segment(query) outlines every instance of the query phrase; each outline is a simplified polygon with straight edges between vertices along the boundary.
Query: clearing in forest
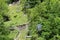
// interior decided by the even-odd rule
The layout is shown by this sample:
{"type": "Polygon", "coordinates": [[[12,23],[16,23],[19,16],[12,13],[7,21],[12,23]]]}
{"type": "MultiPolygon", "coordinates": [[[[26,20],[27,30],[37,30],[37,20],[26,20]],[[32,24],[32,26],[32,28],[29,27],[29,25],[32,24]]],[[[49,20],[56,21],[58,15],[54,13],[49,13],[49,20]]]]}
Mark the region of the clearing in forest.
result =
{"type": "MultiPolygon", "coordinates": [[[[6,27],[8,27],[11,26],[9,27],[20,25],[24,25],[22,24],[27,23],[27,15],[25,15],[22,11],[22,7],[20,3],[17,3],[13,4],[9,4],[8,8],[9,10],[7,14],[9,17],[9,21],[7,21],[4,23],[6,27]]],[[[8,36],[10,38],[14,39],[14,36],[15,38],[18,32],[19,31],[15,30],[13,32],[12,30],[8,36]]],[[[22,29],[20,36],[21,35],[19,40],[24,39],[22,36],[26,35],[25,31],[26,33],[26,30],[23,31],[22,29]],[[22,38],[21,39],[21,37],[22,37],[22,38]]]]}

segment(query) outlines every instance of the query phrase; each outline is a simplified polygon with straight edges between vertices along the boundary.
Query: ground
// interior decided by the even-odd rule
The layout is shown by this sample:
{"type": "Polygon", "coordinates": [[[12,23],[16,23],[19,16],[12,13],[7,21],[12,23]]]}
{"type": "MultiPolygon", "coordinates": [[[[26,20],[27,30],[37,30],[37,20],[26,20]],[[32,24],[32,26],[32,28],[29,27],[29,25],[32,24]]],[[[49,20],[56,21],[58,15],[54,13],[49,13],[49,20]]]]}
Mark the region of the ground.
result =
{"type": "MultiPolygon", "coordinates": [[[[15,3],[17,4],[13,3],[15,4],[9,4],[8,8],[9,10],[7,14],[9,17],[10,21],[4,22],[4,23],[6,27],[10,27],[14,26],[23,25],[25,23],[27,23],[27,15],[25,15],[22,11],[22,5],[19,4],[21,3],[15,3]]],[[[20,35],[20,39],[18,40],[25,40],[27,38],[23,37],[27,35],[27,31],[28,30],[24,29],[19,31],[22,33],[18,34],[20,35]]],[[[13,32],[12,30],[8,36],[9,38],[13,38],[13,40],[16,36],[18,32],[17,30],[14,30],[13,32]]]]}

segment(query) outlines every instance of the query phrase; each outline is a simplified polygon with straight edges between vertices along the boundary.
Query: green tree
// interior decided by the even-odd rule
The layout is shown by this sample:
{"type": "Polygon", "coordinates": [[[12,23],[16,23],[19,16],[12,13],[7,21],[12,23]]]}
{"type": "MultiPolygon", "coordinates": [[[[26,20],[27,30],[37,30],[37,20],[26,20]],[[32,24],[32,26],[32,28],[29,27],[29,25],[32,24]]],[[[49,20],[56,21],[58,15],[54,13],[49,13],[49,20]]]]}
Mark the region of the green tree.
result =
{"type": "Polygon", "coordinates": [[[59,37],[60,39],[59,35],[60,37],[60,31],[59,33],[60,29],[60,15],[59,17],[60,11],[59,12],[60,8],[60,4],[59,6],[60,2],[59,0],[44,0],[41,2],[37,4],[39,5],[34,5],[36,6],[31,9],[28,9],[28,13],[27,13],[29,17],[30,25],[29,29],[30,29],[32,33],[31,34],[32,36],[38,38],[36,39],[40,40],[40,37],[43,38],[41,40],[56,40],[56,38],[59,40],[60,40],[59,37]],[[38,24],[42,24],[43,26],[42,25],[42,30],[38,33],[36,29],[36,25],[38,24]],[[34,36],[34,35],[38,35],[39,36],[34,36]],[[55,36],[58,35],[58,37],[55,36]]]}
{"type": "Polygon", "coordinates": [[[3,15],[7,13],[7,7],[6,0],[0,0],[0,40],[12,40],[6,36],[9,34],[9,31],[4,25],[3,15]]]}

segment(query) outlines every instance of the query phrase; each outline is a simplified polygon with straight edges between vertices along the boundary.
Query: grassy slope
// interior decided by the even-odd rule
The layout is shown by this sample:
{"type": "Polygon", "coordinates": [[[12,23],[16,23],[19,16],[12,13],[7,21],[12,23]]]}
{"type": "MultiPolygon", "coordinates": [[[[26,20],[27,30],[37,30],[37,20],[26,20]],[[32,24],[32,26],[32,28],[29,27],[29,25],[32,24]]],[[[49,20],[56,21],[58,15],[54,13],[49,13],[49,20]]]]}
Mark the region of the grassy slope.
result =
{"type": "MultiPolygon", "coordinates": [[[[13,26],[14,24],[14,26],[26,23],[27,21],[27,16],[23,14],[22,10],[21,12],[22,8],[20,4],[18,5],[19,4],[14,4],[14,5],[7,7],[9,8],[9,12],[7,14],[10,18],[9,19],[11,20],[4,23],[6,27],[13,26]]],[[[16,36],[17,32],[16,30],[14,31],[13,31],[7,36],[10,38],[14,38],[16,36]]],[[[21,34],[21,36],[24,36],[25,34],[21,34]]],[[[23,33],[23,31],[21,32],[23,33]]],[[[25,32],[26,32],[26,31],[25,30],[25,32]]],[[[20,36],[20,38],[21,38],[21,37],[20,36]]],[[[22,38],[23,40],[23,37],[22,38]]]]}
{"type": "Polygon", "coordinates": [[[20,36],[20,40],[26,40],[27,33],[28,31],[28,27],[27,27],[19,32],[21,33],[20,36]]]}
{"type": "Polygon", "coordinates": [[[9,15],[10,19],[10,21],[6,22],[5,23],[6,26],[15,25],[19,25],[27,22],[27,16],[25,14],[25,17],[22,11],[21,12],[22,8],[21,9],[20,5],[14,4],[16,5],[9,6],[9,11],[7,15],[9,15]],[[15,17],[14,18],[14,16],[15,16],[15,17]]]}

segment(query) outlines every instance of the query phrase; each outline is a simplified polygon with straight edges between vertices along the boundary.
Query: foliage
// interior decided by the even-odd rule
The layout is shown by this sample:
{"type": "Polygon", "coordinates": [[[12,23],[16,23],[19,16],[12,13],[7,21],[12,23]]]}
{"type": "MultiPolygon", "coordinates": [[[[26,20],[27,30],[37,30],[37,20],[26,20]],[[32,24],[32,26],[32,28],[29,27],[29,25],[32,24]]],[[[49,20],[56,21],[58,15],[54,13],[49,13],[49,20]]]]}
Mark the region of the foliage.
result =
{"type": "MultiPolygon", "coordinates": [[[[13,40],[13,39],[16,35],[18,31],[14,30],[14,32],[13,30],[11,34],[11,31],[9,29],[10,27],[15,26],[21,25],[25,23],[27,23],[27,18],[26,14],[23,13],[22,9],[25,2],[21,0],[22,3],[20,4],[19,2],[14,4],[11,4],[11,6],[7,5],[12,2],[10,1],[12,0],[0,0],[0,40],[13,40]],[[7,4],[7,2],[8,2],[8,3],[7,4]],[[21,6],[22,6],[22,7],[21,8],[21,6]]],[[[24,33],[23,37],[25,35],[24,33]]],[[[22,38],[21,37],[21,39],[22,39],[22,38]]]]}
{"type": "MultiPolygon", "coordinates": [[[[60,15],[59,17],[60,11],[59,12],[60,8],[60,4],[59,6],[60,2],[59,0],[43,0],[43,2],[39,3],[36,5],[31,9],[29,8],[30,9],[26,9],[28,10],[27,13],[30,23],[30,27],[29,28],[31,32],[31,35],[37,39],[35,40],[41,40],[39,39],[44,40],[60,40],[59,38],[60,38],[59,35],[60,37],[60,31],[59,33],[60,29],[60,15]],[[36,25],[38,24],[42,24],[43,26],[42,25],[42,29],[39,33],[36,29],[36,25]],[[58,36],[58,37],[56,36],[57,34],[58,36]],[[37,36],[34,36],[35,35],[37,36]]],[[[33,3],[32,5],[34,5],[33,3]]],[[[32,38],[32,40],[33,40],[33,39],[32,38]]]]}
{"type": "Polygon", "coordinates": [[[6,36],[9,34],[9,31],[4,25],[3,15],[6,13],[7,13],[7,5],[5,0],[0,0],[0,40],[9,40],[11,39],[6,36]]]}

